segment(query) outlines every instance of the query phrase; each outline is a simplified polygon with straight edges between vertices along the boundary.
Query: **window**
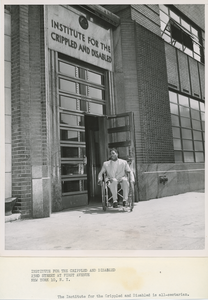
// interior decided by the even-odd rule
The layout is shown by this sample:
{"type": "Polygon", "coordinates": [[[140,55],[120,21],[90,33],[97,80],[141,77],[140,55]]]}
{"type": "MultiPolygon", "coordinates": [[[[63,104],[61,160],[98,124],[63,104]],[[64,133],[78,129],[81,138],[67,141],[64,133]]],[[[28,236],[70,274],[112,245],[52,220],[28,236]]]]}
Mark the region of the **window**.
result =
{"type": "Polygon", "coordinates": [[[107,89],[106,82],[106,72],[101,69],[67,57],[60,53],[58,55],[58,83],[59,115],[60,145],[61,167],[62,196],[77,195],[82,195],[87,193],[87,176],[85,159],[86,157],[85,120],[84,115],[85,112],[92,114],[101,115],[105,114],[107,89]]]}
{"type": "Polygon", "coordinates": [[[160,16],[161,34],[163,39],[177,48],[184,52],[188,55],[201,62],[204,62],[204,56],[203,58],[204,48],[204,43],[203,32],[201,32],[195,28],[181,17],[180,15],[175,13],[168,7],[164,5],[159,5],[160,11],[160,16]]]}
{"type": "Polygon", "coordinates": [[[59,88],[61,91],[73,94],[78,94],[82,96],[86,96],[88,98],[95,99],[95,100],[99,99],[105,101],[105,89],[104,74],[97,72],[97,73],[92,71],[87,68],[85,68],[65,62],[60,60],[58,66],[58,70],[60,75],[59,78],[59,88]]]}
{"type": "Polygon", "coordinates": [[[173,139],[175,158],[175,162],[204,162],[204,142],[204,112],[205,108],[203,103],[191,98],[169,91],[169,97],[171,114],[173,139]]]}
{"type": "Polygon", "coordinates": [[[60,132],[60,140],[65,141],[74,142],[72,143],[77,142],[85,142],[85,132],[80,130],[80,131],[64,129],[61,129],[60,132]]]}

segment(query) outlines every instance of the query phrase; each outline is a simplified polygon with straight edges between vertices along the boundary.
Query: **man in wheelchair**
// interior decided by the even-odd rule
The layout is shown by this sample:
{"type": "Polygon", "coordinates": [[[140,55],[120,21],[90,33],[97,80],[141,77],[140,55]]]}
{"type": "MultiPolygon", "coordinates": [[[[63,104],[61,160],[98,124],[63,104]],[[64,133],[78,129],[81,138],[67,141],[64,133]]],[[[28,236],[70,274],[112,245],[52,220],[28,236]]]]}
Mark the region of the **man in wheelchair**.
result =
{"type": "Polygon", "coordinates": [[[129,189],[129,180],[131,185],[132,184],[134,183],[134,176],[126,160],[120,159],[118,157],[118,153],[117,149],[113,148],[109,151],[111,156],[110,160],[104,162],[101,170],[99,174],[98,175],[98,182],[102,182],[102,177],[105,172],[106,176],[106,182],[108,182],[108,187],[109,187],[112,194],[113,200],[113,207],[116,208],[118,207],[118,197],[117,193],[118,189],[118,185],[120,182],[121,188],[123,191],[123,206],[125,206],[128,199],[129,189]],[[129,175],[129,179],[128,181],[128,177],[129,175]]]}

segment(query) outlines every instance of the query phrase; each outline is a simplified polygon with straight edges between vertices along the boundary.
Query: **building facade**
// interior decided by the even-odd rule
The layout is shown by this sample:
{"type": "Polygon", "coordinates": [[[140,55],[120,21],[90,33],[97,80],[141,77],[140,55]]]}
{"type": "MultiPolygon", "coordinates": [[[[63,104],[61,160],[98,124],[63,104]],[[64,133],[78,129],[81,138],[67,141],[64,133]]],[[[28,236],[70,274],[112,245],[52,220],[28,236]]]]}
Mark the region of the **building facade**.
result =
{"type": "Polygon", "coordinates": [[[101,198],[97,177],[103,161],[108,158],[110,146],[118,148],[120,157],[125,159],[131,155],[135,167],[137,195],[135,201],[142,201],[185,192],[204,189],[204,165],[205,156],[204,141],[205,85],[204,42],[205,36],[204,5],[65,5],[5,5],[5,87],[6,161],[5,176],[6,180],[5,197],[18,197],[14,211],[20,211],[22,216],[33,218],[50,216],[51,212],[59,211],[71,207],[86,205],[101,198]]]}

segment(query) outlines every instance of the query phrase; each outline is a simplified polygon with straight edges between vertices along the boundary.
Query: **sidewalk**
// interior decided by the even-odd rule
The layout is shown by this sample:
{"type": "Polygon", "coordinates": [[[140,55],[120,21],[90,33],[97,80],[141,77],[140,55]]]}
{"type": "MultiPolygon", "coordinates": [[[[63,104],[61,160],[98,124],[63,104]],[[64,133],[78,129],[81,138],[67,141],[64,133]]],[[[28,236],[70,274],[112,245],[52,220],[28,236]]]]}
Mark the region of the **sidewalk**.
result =
{"type": "Polygon", "coordinates": [[[104,212],[102,208],[101,204],[79,208],[75,208],[51,214],[51,218],[24,220],[17,220],[13,222],[5,223],[5,250],[70,250],[102,250],[199,250],[204,249],[205,243],[205,194],[198,192],[192,192],[183,194],[135,203],[134,212],[129,212],[111,208],[104,212]]]}

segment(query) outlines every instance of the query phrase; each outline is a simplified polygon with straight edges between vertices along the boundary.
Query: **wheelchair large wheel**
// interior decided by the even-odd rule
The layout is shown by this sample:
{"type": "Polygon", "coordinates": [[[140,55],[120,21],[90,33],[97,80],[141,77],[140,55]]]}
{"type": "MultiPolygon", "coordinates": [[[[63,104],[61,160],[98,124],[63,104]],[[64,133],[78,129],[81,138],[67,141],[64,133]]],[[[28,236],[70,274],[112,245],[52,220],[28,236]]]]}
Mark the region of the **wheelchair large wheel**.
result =
{"type": "Polygon", "coordinates": [[[104,211],[106,211],[106,199],[105,184],[103,180],[102,185],[102,206],[104,211]]]}
{"type": "Polygon", "coordinates": [[[130,188],[130,197],[129,201],[130,211],[133,211],[134,205],[134,188],[133,184],[130,188]]]}

